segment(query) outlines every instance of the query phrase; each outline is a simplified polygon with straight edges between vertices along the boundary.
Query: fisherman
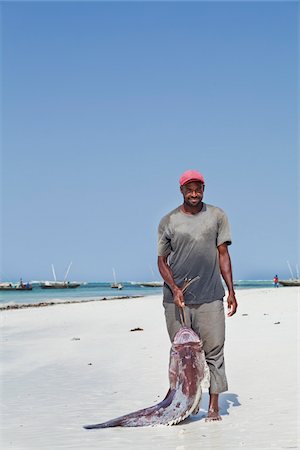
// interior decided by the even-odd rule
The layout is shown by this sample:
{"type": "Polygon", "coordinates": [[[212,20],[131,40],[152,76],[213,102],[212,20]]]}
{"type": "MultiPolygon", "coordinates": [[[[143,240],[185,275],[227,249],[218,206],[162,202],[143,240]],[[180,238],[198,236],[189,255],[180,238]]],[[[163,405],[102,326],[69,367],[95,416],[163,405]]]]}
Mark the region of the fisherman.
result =
{"type": "Polygon", "coordinates": [[[164,216],[160,222],[158,230],[158,267],[161,275],[164,280],[163,299],[167,327],[171,342],[181,326],[180,315],[180,308],[184,308],[187,326],[192,328],[202,340],[206,359],[210,372],[210,386],[209,390],[210,398],[206,421],[214,421],[221,420],[219,409],[219,394],[228,390],[224,359],[225,323],[223,300],[225,293],[221,279],[221,274],[228,288],[227,304],[229,317],[233,316],[238,308],[233,286],[231,262],[228,247],[231,243],[230,229],[227,217],[221,209],[203,202],[205,183],[203,175],[196,170],[188,170],[179,178],[180,190],[183,196],[183,204],[164,216]],[[194,280],[183,295],[182,288],[189,280],[194,280]]]}

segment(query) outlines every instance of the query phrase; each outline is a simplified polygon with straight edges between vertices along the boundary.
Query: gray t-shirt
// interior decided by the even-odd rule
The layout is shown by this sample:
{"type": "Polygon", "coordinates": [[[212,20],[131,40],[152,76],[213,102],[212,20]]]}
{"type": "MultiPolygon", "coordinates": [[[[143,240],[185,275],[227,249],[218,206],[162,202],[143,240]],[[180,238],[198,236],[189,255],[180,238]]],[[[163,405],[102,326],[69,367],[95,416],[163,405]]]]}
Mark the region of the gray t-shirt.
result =
{"type": "MultiPolygon", "coordinates": [[[[159,224],[158,233],[158,255],[168,257],[168,263],[172,271],[174,280],[179,287],[183,286],[185,278],[191,279],[199,275],[199,279],[191,284],[184,295],[186,304],[199,304],[221,299],[224,297],[225,293],[221,280],[217,247],[224,243],[231,244],[231,239],[229,223],[225,214],[220,208],[203,203],[202,211],[194,215],[186,214],[178,207],[163,217],[159,224]]],[[[173,294],[169,287],[165,282],[163,291],[164,297],[164,302],[173,302],[173,294]]]]}

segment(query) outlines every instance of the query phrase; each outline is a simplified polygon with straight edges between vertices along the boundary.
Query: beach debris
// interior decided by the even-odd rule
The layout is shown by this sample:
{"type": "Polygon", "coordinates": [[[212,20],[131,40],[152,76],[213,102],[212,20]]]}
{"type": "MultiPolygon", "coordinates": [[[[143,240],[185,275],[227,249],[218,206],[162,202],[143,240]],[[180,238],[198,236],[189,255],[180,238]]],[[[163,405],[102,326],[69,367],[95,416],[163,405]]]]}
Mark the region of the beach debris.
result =
{"type": "Polygon", "coordinates": [[[91,366],[92,364],[93,363],[89,363],[87,364],[91,366]]]}
{"type": "Polygon", "coordinates": [[[275,325],[280,324],[279,320],[278,322],[274,322],[274,324],[277,324],[275,325]]]}
{"type": "Polygon", "coordinates": [[[137,327],[135,328],[134,328],[130,330],[131,332],[136,331],[143,331],[143,328],[137,327]]]}
{"type": "Polygon", "coordinates": [[[70,340],[73,341],[78,341],[81,339],[77,337],[74,337],[70,340]]]}
{"type": "Polygon", "coordinates": [[[249,316],[247,315],[249,314],[246,313],[242,314],[242,316],[249,316]]]}
{"type": "Polygon", "coordinates": [[[181,422],[196,411],[200,402],[202,393],[202,386],[207,386],[209,378],[209,371],[200,339],[198,335],[190,328],[183,326],[176,334],[171,347],[169,369],[169,375],[170,387],[168,392],[164,399],[159,403],[153,406],[98,424],[84,426],[85,429],[105,428],[114,427],[134,427],[164,425],[172,425],[181,422]]]}

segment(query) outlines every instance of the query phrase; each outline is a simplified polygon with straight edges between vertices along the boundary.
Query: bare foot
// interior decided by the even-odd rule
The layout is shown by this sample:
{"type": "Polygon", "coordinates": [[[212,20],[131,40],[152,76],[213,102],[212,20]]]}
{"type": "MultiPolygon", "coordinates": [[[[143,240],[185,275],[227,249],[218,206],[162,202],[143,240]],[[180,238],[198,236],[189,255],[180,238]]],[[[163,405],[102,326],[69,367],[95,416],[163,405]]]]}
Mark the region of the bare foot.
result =
{"type": "Polygon", "coordinates": [[[205,422],[220,421],[222,420],[221,415],[220,417],[219,410],[217,409],[209,409],[208,412],[207,416],[205,420],[205,422]]]}

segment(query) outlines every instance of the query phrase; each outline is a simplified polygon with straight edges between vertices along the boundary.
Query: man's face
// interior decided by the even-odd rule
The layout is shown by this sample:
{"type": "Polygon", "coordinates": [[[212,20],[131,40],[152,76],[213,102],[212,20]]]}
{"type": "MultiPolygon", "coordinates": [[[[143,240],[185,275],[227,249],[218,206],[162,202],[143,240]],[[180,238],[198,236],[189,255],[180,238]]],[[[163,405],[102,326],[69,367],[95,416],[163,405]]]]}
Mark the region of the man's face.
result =
{"type": "Polygon", "coordinates": [[[187,183],[180,188],[184,198],[184,202],[190,206],[193,207],[198,206],[201,202],[203,198],[204,188],[204,184],[199,181],[193,181],[188,183],[187,183]]]}

